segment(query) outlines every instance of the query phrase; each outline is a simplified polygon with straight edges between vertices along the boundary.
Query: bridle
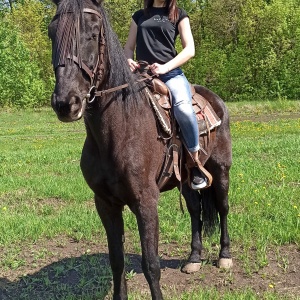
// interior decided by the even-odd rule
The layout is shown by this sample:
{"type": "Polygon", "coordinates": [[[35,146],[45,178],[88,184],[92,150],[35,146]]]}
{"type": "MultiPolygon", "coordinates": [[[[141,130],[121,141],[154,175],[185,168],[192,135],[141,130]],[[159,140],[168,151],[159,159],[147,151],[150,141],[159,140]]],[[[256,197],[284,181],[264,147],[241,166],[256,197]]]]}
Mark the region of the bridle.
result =
{"type": "MultiPolygon", "coordinates": [[[[104,76],[104,60],[105,48],[106,44],[103,23],[102,21],[101,23],[99,43],[99,52],[97,57],[97,61],[93,69],[90,69],[81,59],[79,52],[79,42],[78,40],[80,27],[79,24],[79,19],[78,17],[75,25],[75,29],[77,32],[76,46],[77,50],[77,56],[68,54],[66,57],[67,59],[71,60],[78,65],[78,67],[86,73],[90,80],[90,88],[88,93],[85,97],[88,103],[92,103],[95,99],[97,89],[104,76]]],[[[84,8],[82,13],[87,13],[95,15],[102,20],[101,14],[97,11],[93,9],[88,8],[84,8]]],[[[65,64],[63,59],[61,63],[60,59],[59,62],[55,64],[54,69],[65,64]]],[[[72,13],[74,12],[67,12],[63,14],[72,13]]]]}
{"type": "MultiPolygon", "coordinates": [[[[97,90],[104,76],[105,65],[104,62],[105,49],[106,43],[103,22],[101,22],[100,34],[99,43],[99,52],[96,63],[95,67],[91,70],[81,59],[79,53],[79,45],[78,38],[76,40],[77,56],[73,55],[71,56],[70,54],[65,57],[70,60],[71,60],[78,65],[78,67],[86,73],[90,80],[90,87],[89,91],[85,97],[86,100],[89,104],[93,102],[97,96],[101,97],[106,94],[119,90],[123,89],[129,86],[128,83],[115,87],[104,90],[99,91],[97,90]]],[[[85,13],[94,14],[102,20],[103,19],[100,13],[93,9],[88,8],[84,8],[83,11],[85,13]]],[[[148,77],[143,78],[136,81],[136,83],[146,81],[150,79],[156,75],[148,75],[148,77]]],[[[55,70],[59,66],[65,65],[64,58],[61,62],[60,60],[54,66],[55,70]]],[[[77,35],[79,36],[79,17],[75,26],[77,31],[77,35]]],[[[74,13],[72,12],[68,12],[64,14],[70,13],[74,13]]]]}

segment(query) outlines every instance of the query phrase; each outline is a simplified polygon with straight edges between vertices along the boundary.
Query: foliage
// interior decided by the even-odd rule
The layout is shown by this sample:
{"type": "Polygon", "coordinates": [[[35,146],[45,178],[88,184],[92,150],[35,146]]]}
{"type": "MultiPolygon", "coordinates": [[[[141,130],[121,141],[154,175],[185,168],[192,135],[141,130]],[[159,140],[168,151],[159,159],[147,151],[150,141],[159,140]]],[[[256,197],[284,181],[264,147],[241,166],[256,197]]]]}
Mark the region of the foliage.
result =
{"type": "Polygon", "coordinates": [[[37,64],[31,59],[30,52],[20,37],[16,28],[5,20],[1,20],[0,29],[0,79],[1,77],[0,86],[0,106],[16,106],[20,107],[31,106],[37,106],[41,104],[39,100],[44,98],[46,93],[45,88],[45,84],[40,77],[40,70],[37,64]]]}
{"type": "Polygon", "coordinates": [[[298,82],[299,75],[297,75],[300,63],[299,41],[300,37],[300,9],[298,0],[281,1],[277,0],[267,2],[262,0],[247,1],[241,0],[229,1],[225,0],[205,1],[201,9],[192,14],[191,23],[196,33],[195,37],[197,48],[196,59],[192,60],[188,66],[187,73],[190,78],[211,88],[227,100],[284,98],[286,97],[292,99],[299,98],[300,92],[298,82]],[[199,24],[198,18],[202,18],[202,22],[199,24]],[[198,21],[198,31],[195,25],[198,21]]]}
{"type": "MultiPolygon", "coordinates": [[[[51,44],[47,32],[48,25],[54,13],[53,6],[49,6],[47,2],[25,0],[21,4],[17,4],[11,14],[7,16],[8,20],[15,25],[20,33],[22,40],[30,51],[31,61],[34,61],[40,69],[39,77],[44,81],[48,89],[51,90],[53,83],[53,69],[51,63],[51,44]]],[[[50,94],[47,96],[49,100],[50,94]]]]}
{"type": "MultiPolygon", "coordinates": [[[[178,0],[178,4],[188,12],[196,46],[196,56],[182,67],[191,82],[204,85],[213,90],[227,101],[253,100],[264,99],[299,99],[300,95],[299,79],[300,57],[300,0],[274,0],[270,1],[260,0],[249,1],[245,0],[178,0]]],[[[31,75],[24,74],[27,82],[32,83],[32,71],[36,80],[43,84],[43,93],[39,93],[40,100],[35,99],[31,103],[48,104],[53,87],[54,78],[51,63],[51,46],[47,34],[47,27],[54,13],[54,4],[49,0],[0,0],[0,13],[1,31],[4,38],[0,44],[6,43],[10,40],[14,40],[13,35],[17,35],[19,43],[23,47],[27,49],[23,54],[11,53],[6,49],[6,57],[2,51],[1,64],[5,66],[1,73],[6,74],[12,63],[8,57],[14,57],[14,64],[22,66],[26,63],[30,65],[31,75]],[[6,34],[2,33],[7,30],[6,34]]],[[[112,26],[118,35],[122,44],[126,42],[132,13],[143,6],[143,0],[105,0],[104,4],[109,14],[112,26]]],[[[15,100],[15,87],[3,79],[1,85],[1,95],[0,104],[12,105],[19,102],[15,100]]],[[[21,100],[29,106],[31,102],[21,100]]],[[[16,50],[12,45],[10,52],[16,50]]],[[[21,84],[24,79],[18,79],[21,84]]]]}
{"type": "MultiPolygon", "coordinates": [[[[179,5],[185,9],[189,15],[196,46],[196,57],[183,67],[187,76],[192,82],[204,85],[212,89],[227,101],[267,99],[278,99],[283,98],[296,99],[300,98],[299,77],[298,72],[300,65],[300,6],[298,0],[290,0],[286,1],[278,0],[269,1],[259,0],[250,1],[242,0],[218,0],[210,1],[200,0],[196,1],[178,0],[179,5]]],[[[109,6],[112,17],[112,24],[122,42],[125,43],[128,32],[131,13],[142,6],[142,2],[115,0],[109,0],[109,6]]]]}

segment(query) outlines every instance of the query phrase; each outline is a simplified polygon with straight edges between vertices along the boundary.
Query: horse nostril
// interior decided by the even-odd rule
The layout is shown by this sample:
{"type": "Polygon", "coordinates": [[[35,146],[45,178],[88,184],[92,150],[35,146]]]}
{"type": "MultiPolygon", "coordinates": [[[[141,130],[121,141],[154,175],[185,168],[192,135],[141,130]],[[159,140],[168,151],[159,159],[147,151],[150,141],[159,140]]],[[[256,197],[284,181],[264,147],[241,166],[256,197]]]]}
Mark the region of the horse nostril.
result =
{"type": "Polygon", "coordinates": [[[79,96],[74,92],[69,92],[68,95],[62,95],[54,93],[52,94],[51,99],[51,105],[53,109],[56,113],[61,121],[66,122],[73,121],[78,119],[81,118],[84,112],[85,106],[85,102],[83,102],[79,96]]]}
{"type": "Polygon", "coordinates": [[[62,116],[68,115],[70,112],[70,107],[68,103],[64,101],[61,100],[57,95],[58,94],[53,93],[51,99],[51,105],[54,111],[58,114],[62,116]]]}
{"type": "Polygon", "coordinates": [[[79,96],[75,95],[74,95],[72,96],[71,96],[69,101],[70,105],[77,105],[81,103],[81,100],[79,96]]]}
{"type": "Polygon", "coordinates": [[[71,112],[74,113],[76,113],[81,110],[82,104],[82,102],[79,96],[75,95],[73,95],[70,99],[69,103],[71,108],[71,112]]]}

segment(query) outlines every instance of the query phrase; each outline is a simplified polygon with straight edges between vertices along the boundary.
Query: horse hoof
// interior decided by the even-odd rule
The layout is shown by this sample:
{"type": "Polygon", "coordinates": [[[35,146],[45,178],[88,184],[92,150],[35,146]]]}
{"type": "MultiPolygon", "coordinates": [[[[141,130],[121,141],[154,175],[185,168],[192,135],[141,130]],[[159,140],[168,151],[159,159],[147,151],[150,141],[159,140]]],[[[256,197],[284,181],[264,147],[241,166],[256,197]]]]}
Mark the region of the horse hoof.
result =
{"type": "Polygon", "coordinates": [[[233,267],[233,262],[231,258],[220,258],[218,262],[218,267],[224,269],[229,269],[233,267]]]}
{"type": "Polygon", "coordinates": [[[188,274],[194,273],[200,270],[201,266],[201,263],[187,263],[186,265],[181,268],[181,272],[188,274]]]}

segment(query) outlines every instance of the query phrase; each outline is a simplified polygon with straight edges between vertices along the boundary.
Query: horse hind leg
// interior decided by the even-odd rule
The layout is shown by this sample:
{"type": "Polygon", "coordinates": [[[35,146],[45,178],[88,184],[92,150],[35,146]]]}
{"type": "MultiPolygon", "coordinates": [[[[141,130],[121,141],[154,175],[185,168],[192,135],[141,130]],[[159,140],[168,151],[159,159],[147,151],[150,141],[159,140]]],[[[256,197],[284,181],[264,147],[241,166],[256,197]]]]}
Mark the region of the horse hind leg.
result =
{"type": "Polygon", "coordinates": [[[219,255],[218,266],[222,268],[230,269],[233,265],[230,252],[230,242],[227,224],[227,217],[229,209],[228,202],[229,178],[229,167],[220,165],[212,167],[214,180],[212,186],[207,189],[201,190],[201,194],[198,192],[192,190],[187,184],[183,185],[182,193],[186,201],[187,206],[191,219],[192,240],[191,243],[191,253],[186,264],[183,266],[182,271],[186,273],[191,273],[196,272],[200,269],[201,265],[202,237],[202,228],[209,235],[213,233],[219,223],[218,222],[218,213],[220,218],[220,232],[221,230],[220,243],[221,247],[219,255]],[[201,211],[202,213],[203,220],[201,220],[201,211]]]}
{"type": "Polygon", "coordinates": [[[189,257],[185,265],[181,269],[182,272],[190,274],[199,271],[201,264],[202,239],[202,227],[203,223],[200,217],[201,213],[201,198],[199,192],[192,190],[186,182],[182,187],[182,193],[184,197],[186,202],[187,208],[189,212],[191,220],[191,229],[192,233],[191,238],[191,252],[189,257]]]}
{"type": "Polygon", "coordinates": [[[106,231],[109,251],[109,257],[112,271],[113,275],[113,300],[123,300],[128,299],[127,294],[127,289],[125,277],[125,270],[124,247],[124,226],[122,214],[122,206],[114,207],[109,206],[99,197],[95,195],[95,202],[97,210],[106,231]]]}
{"type": "Polygon", "coordinates": [[[224,165],[214,166],[214,180],[211,192],[212,192],[214,201],[216,206],[216,209],[219,215],[220,221],[220,229],[221,233],[220,238],[220,246],[221,246],[219,254],[218,267],[227,269],[232,268],[233,264],[230,252],[230,240],[228,230],[227,218],[229,210],[228,200],[229,182],[229,167],[224,165]]]}

